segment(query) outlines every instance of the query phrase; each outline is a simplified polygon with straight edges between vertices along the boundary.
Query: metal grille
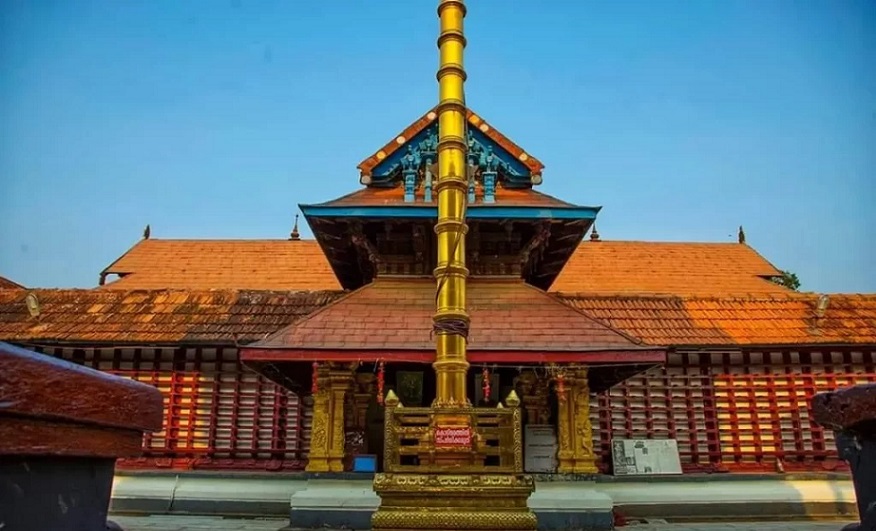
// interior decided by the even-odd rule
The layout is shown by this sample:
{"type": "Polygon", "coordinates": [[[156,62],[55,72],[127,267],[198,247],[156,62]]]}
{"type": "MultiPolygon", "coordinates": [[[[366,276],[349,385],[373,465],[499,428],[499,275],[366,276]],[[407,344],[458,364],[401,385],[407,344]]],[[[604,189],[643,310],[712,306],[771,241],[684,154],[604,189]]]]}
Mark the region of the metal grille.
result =
{"type": "Polygon", "coordinates": [[[160,467],[211,469],[245,469],[298,470],[304,467],[309,439],[303,429],[303,419],[307,416],[296,395],[246,369],[240,364],[236,348],[192,348],[188,349],[125,348],[121,349],[54,349],[48,353],[107,372],[153,385],[164,395],[165,416],[162,431],[145,435],[143,440],[144,458],[119,460],[119,467],[160,467]]]}
{"type": "Polygon", "coordinates": [[[687,471],[758,471],[835,469],[845,467],[837,459],[831,432],[814,424],[809,417],[809,401],[814,393],[866,382],[876,382],[873,352],[844,351],[820,353],[774,352],[677,353],[670,355],[667,366],[635,377],[593,398],[596,408],[591,414],[594,427],[594,446],[598,451],[600,468],[607,472],[610,467],[610,442],[612,438],[677,439],[683,468],[687,471]]]}

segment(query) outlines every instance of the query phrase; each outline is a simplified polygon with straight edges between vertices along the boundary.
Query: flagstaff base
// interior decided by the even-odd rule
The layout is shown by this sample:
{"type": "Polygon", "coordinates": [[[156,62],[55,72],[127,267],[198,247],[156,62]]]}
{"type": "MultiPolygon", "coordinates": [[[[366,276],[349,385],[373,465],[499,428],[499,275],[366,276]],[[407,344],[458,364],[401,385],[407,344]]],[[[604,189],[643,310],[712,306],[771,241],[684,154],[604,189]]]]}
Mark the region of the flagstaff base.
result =
{"type": "Polygon", "coordinates": [[[535,489],[533,478],[526,475],[454,474],[378,474],[374,481],[374,490],[382,500],[371,521],[373,531],[437,531],[441,530],[466,531],[492,530],[525,531],[538,529],[536,516],[529,508],[526,502],[535,489]]]}

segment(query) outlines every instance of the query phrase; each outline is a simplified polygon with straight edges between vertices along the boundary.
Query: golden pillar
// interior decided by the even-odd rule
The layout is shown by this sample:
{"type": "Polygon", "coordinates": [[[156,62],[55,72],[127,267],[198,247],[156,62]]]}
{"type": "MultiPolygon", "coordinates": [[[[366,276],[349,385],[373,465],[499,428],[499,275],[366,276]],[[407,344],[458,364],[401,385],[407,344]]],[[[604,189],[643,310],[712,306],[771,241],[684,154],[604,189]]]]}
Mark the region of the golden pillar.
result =
{"type": "Polygon", "coordinates": [[[598,470],[595,463],[595,455],[593,445],[592,426],[590,418],[590,395],[587,368],[572,371],[566,374],[564,392],[559,396],[558,433],[559,446],[558,453],[558,472],[563,473],[588,474],[597,474],[598,470]]]}
{"type": "Polygon", "coordinates": [[[305,468],[306,472],[329,472],[329,452],[331,445],[332,408],[330,407],[332,394],[328,384],[329,367],[321,366],[317,370],[317,391],[312,395],[313,403],[310,446],[308,457],[308,462],[305,468]]]}
{"type": "Polygon", "coordinates": [[[469,318],[466,308],[466,282],[468,271],[465,265],[465,239],[467,228],[465,217],[467,187],[466,166],[466,110],[464,92],[465,73],[462,55],[466,44],[463,25],[466,9],[462,0],[441,0],[439,4],[440,32],[438,42],[440,62],[437,76],[439,84],[438,126],[438,175],[435,187],[437,193],[438,219],[435,228],[437,239],[437,266],[434,272],[438,282],[437,310],[433,318],[436,336],[436,357],[433,367],[437,375],[435,407],[462,407],[468,404],[466,388],[466,376],[469,365],[466,358],[466,346],[469,318]]]}
{"type": "Polygon", "coordinates": [[[318,368],[317,382],[318,388],[313,397],[313,410],[310,447],[307,464],[305,468],[307,472],[344,472],[345,430],[344,413],[346,395],[353,381],[352,373],[348,369],[333,368],[325,364],[318,368]]]}
{"type": "Polygon", "coordinates": [[[438,10],[440,22],[439,49],[438,161],[437,198],[437,263],[434,273],[437,281],[436,312],[433,317],[433,330],[436,336],[436,356],[433,365],[436,375],[436,397],[431,408],[403,407],[391,390],[386,397],[384,472],[375,476],[374,487],[382,502],[370,521],[374,531],[517,530],[536,530],[537,517],[528,509],[527,500],[534,489],[533,478],[523,474],[522,443],[519,402],[514,391],[507,398],[508,408],[472,408],[466,393],[466,377],[469,366],[466,355],[469,316],[466,309],[466,281],[469,274],[465,264],[466,208],[468,182],[466,172],[466,116],[463,55],[466,43],[463,28],[466,9],[463,0],[440,0],[438,10]],[[498,447],[498,464],[488,464],[486,456],[498,447]]]}

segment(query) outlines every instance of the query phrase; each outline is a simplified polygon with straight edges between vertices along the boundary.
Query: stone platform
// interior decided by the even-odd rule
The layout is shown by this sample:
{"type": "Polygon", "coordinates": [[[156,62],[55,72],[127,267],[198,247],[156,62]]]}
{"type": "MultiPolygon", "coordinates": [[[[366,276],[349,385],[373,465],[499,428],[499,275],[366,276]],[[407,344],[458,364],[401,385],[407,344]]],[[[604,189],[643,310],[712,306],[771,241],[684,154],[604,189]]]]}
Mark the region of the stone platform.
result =
{"type": "MultiPolygon", "coordinates": [[[[274,531],[286,524],[285,519],[249,519],[195,516],[159,515],[161,516],[124,516],[116,517],[117,522],[124,527],[125,531],[274,531]]],[[[801,521],[786,521],[784,522],[745,522],[723,523],[707,522],[684,524],[657,522],[637,525],[628,529],[632,531],[813,531],[837,531],[848,521],[827,521],[823,522],[801,521]]],[[[323,529],[323,531],[343,531],[341,530],[323,529]]]]}
{"type": "MultiPolygon", "coordinates": [[[[854,519],[857,513],[853,484],[847,475],[825,475],[788,474],[784,475],[693,475],[658,478],[580,478],[576,481],[538,481],[529,505],[538,516],[540,529],[611,529],[613,508],[629,518],[667,519],[675,522],[726,520],[854,519]]],[[[178,474],[156,473],[116,474],[111,510],[118,513],[226,515],[247,516],[287,516],[296,527],[368,529],[370,517],[380,503],[373,491],[371,480],[357,475],[339,475],[330,479],[298,474],[226,474],[189,472],[178,474]]]]}

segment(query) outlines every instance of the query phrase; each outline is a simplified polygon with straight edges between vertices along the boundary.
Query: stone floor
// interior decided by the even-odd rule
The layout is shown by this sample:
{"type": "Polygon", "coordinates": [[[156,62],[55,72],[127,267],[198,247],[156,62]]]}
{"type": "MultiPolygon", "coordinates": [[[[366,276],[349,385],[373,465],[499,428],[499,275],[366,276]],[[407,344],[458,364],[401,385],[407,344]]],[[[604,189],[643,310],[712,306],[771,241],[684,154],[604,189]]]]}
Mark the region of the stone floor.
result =
{"type": "MultiPolygon", "coordinates": [[[[235,519],[218,517],[174,516],[157,515],[140,517],[122,516],[115,516],[111,518],[127,531],[275,531],[287,525],[288,521],[280,519],[235,519]]],[[[652,523],[631,525],[620,529],[628,529],[632,531],[782,531],[790,530],[799,531],[839,531],[847,522],[767,522],[747,523],[741,522],[721,523],[674,524],[653,522],[652,523]]]]}

